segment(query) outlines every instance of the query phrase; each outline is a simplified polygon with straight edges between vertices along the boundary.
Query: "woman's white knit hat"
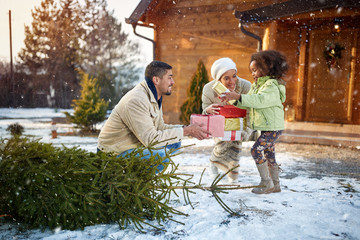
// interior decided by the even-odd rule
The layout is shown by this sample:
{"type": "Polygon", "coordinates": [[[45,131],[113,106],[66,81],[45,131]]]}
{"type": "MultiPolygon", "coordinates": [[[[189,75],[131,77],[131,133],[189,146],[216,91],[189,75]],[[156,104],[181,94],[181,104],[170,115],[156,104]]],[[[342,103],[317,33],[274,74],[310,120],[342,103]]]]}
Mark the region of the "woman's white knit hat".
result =
{"type": "Polygon", "coordinates": [[[227,58],[221,58],[215,61],[212,66],[211,69],[211,74],[213,79],[218,80],[220,79],[223,74],[229,70],[230,70],[234,69],[237,73],[237,70],[236,65],[232,59],[225,57],[227,58]]]}

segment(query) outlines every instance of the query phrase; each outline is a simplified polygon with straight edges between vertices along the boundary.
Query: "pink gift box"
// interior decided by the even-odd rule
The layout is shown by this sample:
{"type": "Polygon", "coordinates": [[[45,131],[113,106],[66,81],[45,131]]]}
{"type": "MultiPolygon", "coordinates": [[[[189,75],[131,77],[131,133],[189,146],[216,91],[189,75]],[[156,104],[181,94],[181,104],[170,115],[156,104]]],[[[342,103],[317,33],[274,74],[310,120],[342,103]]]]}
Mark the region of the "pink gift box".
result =
{"type": "Polygon", "coordinates": [[[202,127],[211,133],[211,137],[223,137],[224,135],[225,117],[220,115],[206,115],[196,114],[192,114],[190,118],[190,123],[192,124],[196,123],[205,125],[202,127]]]}
{"type": "Polygon", "coordinates": [[[231,131],[224,131],[224,138],[223,136],[222,141],[240,141],[241,139],[241,132],[240,130],[236,131],[235,130],[231,131]]]}

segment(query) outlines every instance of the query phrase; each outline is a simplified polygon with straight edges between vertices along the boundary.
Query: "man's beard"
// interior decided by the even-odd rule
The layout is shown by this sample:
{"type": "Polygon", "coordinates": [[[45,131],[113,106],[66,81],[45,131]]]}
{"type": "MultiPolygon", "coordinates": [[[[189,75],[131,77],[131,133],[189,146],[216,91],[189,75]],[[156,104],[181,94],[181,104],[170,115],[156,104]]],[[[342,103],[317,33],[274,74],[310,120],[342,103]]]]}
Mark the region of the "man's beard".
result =
{"type": "MultiPolygon", "coordinates": [[[[171,94],[171,88],[169,89],[168,90],[165,94],[165,95],[170,96],[171,94]]],[[[172,86],[173,85],[169,86],[172,87],[172,86]]]]}

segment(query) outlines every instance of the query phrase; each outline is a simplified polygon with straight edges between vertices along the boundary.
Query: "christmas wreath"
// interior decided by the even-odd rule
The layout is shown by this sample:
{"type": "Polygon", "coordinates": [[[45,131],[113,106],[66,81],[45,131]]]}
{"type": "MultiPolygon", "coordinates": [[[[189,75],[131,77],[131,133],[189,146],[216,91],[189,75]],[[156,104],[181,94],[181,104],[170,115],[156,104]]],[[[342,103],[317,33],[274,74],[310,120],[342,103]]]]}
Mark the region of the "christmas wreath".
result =
{"type": "Polygon", "coordinates": [[[344,47],[337,43],[329,43],[326,47],[325,45],[324,56],[325,60],[329,70],[333,67],[338,66],[338,60],[341,59],[341,51],[345,49],[344,47]]]}

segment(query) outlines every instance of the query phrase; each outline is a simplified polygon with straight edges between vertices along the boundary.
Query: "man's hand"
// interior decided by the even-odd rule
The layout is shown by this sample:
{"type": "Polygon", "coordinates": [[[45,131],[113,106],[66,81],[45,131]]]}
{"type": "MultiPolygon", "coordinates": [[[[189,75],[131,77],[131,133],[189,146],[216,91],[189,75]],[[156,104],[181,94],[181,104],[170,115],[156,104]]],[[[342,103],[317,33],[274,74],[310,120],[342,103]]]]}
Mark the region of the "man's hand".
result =
{"type": "Polygon", "coordinates": [[[211,133],[206,130],[202,128],[203,124],[202,125],[196,124],[192,124],[188,126],[186,126],[183,128],[184,134],[184,136],[191,136],[196,138],[200,140],[206,139],[209,138],[208,135],[209,133],[209,137],[211,133]]]}

